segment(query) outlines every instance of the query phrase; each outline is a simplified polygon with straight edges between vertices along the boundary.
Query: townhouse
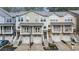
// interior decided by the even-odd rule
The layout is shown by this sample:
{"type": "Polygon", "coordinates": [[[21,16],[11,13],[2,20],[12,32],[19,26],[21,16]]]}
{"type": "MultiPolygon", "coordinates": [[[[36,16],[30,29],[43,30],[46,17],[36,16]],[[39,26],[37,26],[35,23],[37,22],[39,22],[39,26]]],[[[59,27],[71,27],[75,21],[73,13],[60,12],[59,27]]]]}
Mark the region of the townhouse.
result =
{"type": "Polygon", "coordinates": [[[37,11],[31,11],[33,10],[29,11],[24,11],[12,13],[8,13],[8,12],[0,8],[0,39],[5,39],[10,41],[11,42],[16,42],[12,40],[15,40],[22,41],[23,44],[26,43],[28,44],[31,43],[39,44],[45,42],[54,42],[52,41],[56,42],[60,42],[62,40],[67,41],[71,41],[71,36],[75,34],[77,29],[78,29],[78,26],[77,17],[74,13],[69,11],[70,12],[53,12],[37,11]],[[16,32],[16,36],[14,35],[16,32]]]}
{"type": "Polygon", "coordinates": [[[4,39],[5,40],[9,40],[11,43],[14,31],[14,25],[15,21],[13,17],[12,19],[12,16],[6,11],[0,8],[0,40],[4,39]]]}
{"type": "Polygon", "coordinates": [[[22,12],[16,13],[16,26],[15,24],[16,28],[16,35],[21,37],[18,39],[20,40],[24,43],[28,43],[28,44],[32,42],[38,44],[36,43],[41,43],[45,41],[50,42],[54,41],[57,42],[62,41],[60,40],[71,41],[71,36],[75,34],[74,33],[76,29],[76,17],[73,13],[69,12],[48,12],[42,11],[44,12],[40,11],[42,12],[38,11],[25,11],[27,12],[22,12]]]}
{"type": "Polygon", "coordinates": [[[58,42],[62,40],[67,41],[71,41],[71,36],[74,35],[74,31],[76,30],[76,17],[73,13],[67,12],[55,12],[50,16],[49,17],[50,22],[49,23],[51,24],[47,25],[51,28],[49,30],[49,34],[52,40],[56,42],[58,42]]]}
{"type": "Polygon", "coordinates": [[[79,35],[79,10],[69,10],[69,12],[71,12],[75,14],[76,14],[76,21],[77,19],[76,26],[76,35],[79,35]]]}
{"type": "Polygon", "coordinates": [[[48,38],[48,33],[47,35],[48,31],[47,33],[48,29],[48,25],[47,16],[48,15],[44,14],[45,13],[44,11],[43,14],[41,14],[42,12],[32,11],[28,11],[24,13],[23,12],[16,16],[16,33],[17,37],[19,34],[21,38],[19,38],[23,40],[22,41],[23,43],[27,43],[28,44],[32,42],[38,44],[36,43],[41,43],[45,40],[43,39],[47,40],[48,38]]]}

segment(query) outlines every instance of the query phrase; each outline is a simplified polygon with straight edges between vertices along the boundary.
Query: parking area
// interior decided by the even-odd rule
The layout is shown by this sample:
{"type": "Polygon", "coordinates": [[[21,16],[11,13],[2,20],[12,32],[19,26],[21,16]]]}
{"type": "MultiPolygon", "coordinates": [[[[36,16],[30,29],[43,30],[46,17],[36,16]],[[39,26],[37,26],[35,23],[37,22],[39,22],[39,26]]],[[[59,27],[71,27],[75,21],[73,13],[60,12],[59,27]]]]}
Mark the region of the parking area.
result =
{"type": "Polygon", "coordinates": [[[66,42],[67,41],[63,42],[62,40],[61,42],[54,42],[54,43],[52,43],[49,45],[49,43],[45,45],[45,44],[43,45],[43,44],[34,44],[34,43],[31,46],[29,44],[20,44],[19,46],[16,47],[9,44],[1,47],[0,47],[0,51],[79,51],[79,43],[73,43],[70,41],[70,42],[66,42]],[[44,47],[48,49],[44,49],[44,47]],[[51,47],[52,49],[50,49],[51,47]],[[55,48],[54,50],[53,48],[55,48]],[[56,48],[57,48],[57,49],[56,48]],[[55,49],[56,49],[56,50],[55,49]]]}

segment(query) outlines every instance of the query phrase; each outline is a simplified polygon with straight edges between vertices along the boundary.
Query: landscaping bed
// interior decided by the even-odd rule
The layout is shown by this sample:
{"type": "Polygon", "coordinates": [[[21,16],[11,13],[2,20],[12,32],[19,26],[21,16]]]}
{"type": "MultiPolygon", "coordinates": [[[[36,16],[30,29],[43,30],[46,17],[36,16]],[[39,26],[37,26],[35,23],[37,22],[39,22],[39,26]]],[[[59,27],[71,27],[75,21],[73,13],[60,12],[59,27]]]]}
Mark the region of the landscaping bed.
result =
{"type": "Polygon", "coordinates": [[[57,45],[53,43],[49,43],[48,46],[49,47],[43,47],[44,50],[58,50],[57,46],[55,46],[57,45]]]}

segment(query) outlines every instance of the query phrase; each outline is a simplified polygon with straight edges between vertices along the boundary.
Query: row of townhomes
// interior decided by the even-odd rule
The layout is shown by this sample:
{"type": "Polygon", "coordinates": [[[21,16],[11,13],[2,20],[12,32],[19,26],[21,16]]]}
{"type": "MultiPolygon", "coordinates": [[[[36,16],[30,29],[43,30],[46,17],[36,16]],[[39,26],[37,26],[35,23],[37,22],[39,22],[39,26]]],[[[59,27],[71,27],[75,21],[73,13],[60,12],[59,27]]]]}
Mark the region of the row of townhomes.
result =
{"type": "Polygon", "coordinates": [[[78,23],[79,19],[78,21],[79,13],[78,15],[79,11],[79,10],[75,10],[75,11],[72,10],[64,12],[50,12],[40,11],[36,11],[30,10],[32,11],[28,11],[14,12],[16,13],[10,12],[10,13],[0,8],[0,39],[2,39],[9,40],[11,43],[16,44],[18,44],[21,40],[23,44],[26,43],[28,44],[32,42],[36,44],[39,44],[43,42],[58,42],[62,40],[67,41],[71,41],[71,37],[75,37],[77,34],[79,26],[78,26],[79,24],[78,23]]]}

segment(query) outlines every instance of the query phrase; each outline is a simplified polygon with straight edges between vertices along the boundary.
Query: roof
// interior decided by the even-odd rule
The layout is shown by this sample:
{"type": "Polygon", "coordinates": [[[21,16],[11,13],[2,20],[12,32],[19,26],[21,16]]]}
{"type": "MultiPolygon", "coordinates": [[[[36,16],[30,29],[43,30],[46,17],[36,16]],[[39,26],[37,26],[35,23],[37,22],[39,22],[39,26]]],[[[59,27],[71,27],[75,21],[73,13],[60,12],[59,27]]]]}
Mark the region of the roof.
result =
{"type": "Polygon", "coordinates": [[[67,11],[65,12],[56,12],[54,13],[60,17],[62,17],[68,14],[71,14],[73,16],[77,16],[75,14],[67,11]]]}
{"type": "Polygon", "coordinates": [[[33,12],[42,16],[48,17],[49,16],[53,14],[55,14],[60,17],[62,17],[68,14],[70,14],[74,16],[75,16],[73,13],[69,12],[52,12],[40,11],[21,11],[19,12],[13,12],[9,13],[10,15],[16,17],[16,16],[20,16],[26,14],[30,12],[33,12]]]}
{"type": "Polygon", "coordinates": [[[55,12],[55,14],[61,17],[67,15],[69,13],[65,12],[55,12]]]}
{"type": "Polygon", "coordinates": [[[79,10],[68,10],[71,12],[77,15],[79,15],[79,10]]]}
{"type": "Polygon", "coordinates": [[[0,9],[0,15],[4,16],[5,17],[10,16],[11,18],[11,15],[9,14],[10,13],[5,10],[1,8],[0,9]]]}
{"type": "Polygon", "coordinates": [[[22,11],[18,12],[13,12],[9,13],[10,15],[16,17],[14,16],[18,16],[26,14],[30,12],[33,12],[40,15],[45,16],[46,16],[46,17],[51,15],[53,12],[49,12],[43,11],[22,11]]]}

